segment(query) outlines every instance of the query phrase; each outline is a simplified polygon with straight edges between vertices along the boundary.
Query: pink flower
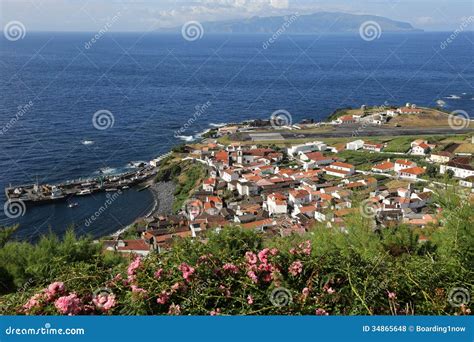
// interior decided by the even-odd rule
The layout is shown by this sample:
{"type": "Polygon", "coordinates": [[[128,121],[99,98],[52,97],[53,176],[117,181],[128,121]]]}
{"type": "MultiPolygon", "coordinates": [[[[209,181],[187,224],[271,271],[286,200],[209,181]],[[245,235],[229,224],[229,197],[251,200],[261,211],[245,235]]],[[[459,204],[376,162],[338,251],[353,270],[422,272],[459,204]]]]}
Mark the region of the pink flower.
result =
{"type": "Polygon", "coordinates": [[[199,263],[203,263],[208,261],[213,255],[214,254],[208,253],[210,254],[205,254],[199,257],[198,262],[199,263]]]}
{"type": "Polygon", "coordinates": [[[61,294],[65,291],[65,287],[63,282],[53,282],[48,286],[47,291],[53,296],[58,295],[56,294],[61,294]]]}
{"type": "Polygon", "coordinates": [[[67,296],[64,296],[57,299],[54,304],[57,310],[62,314],[72,315],[76,315],[80,313],[82,304],[80,299],[78,298],[76,294],[72,293],[67,296]]]}
{"type": "Polygon", "coordinates": [[[178,291],[181,287],[181,283],[178,282],[176,283],[171,286],[172,292],[174,292],[178,291]]]}
{"type": "Polygon", "coordinates": [[[290,266],[288,270],[291,275],[296,276],[302,273],[303,267],[303,265],[301,261],[294,261],[290,266]]]}
{"type": "Polygon", "coordinates": [[[141,263],[141,259],[138,255],[129,265],[127,272],[128,275],[131,276],[135,275],[136,274],[136,270],[140,267],[141,263]]]}
{"type": "Polygon", "coordinates": [[[395,300],[397,297],[395,292],[393,292],[387,291],[388,299],[391,300],[395,300]]]}
{"type": "Polygon", "coordinates": [[[320,308],[316,309],[316,310],[315,314],[321,316],[326,316],[330,314],[325,310],[321,308],[320,308]]]}
{"type": "Polygon", "coordinates": [[[179,267],[179,268],[182,273],[183,278],[187,281],[191,281],[190,280],[195,271],[195,269],[186,263],[183,262],[179,267]]]}
{"type": "Polygon", "coordinates": [[[297,246],[301,249],[301,250],[303,254],[310,255],[311,253],[311,244],[309,240],[307,240],[297,246]]]}
{"type": "Polygon", "coordinates": [[[180,315],[181,313],[181,309],[179,305],[171,304],[169,308],[168,314],[173,315],[180,315]]]}
{"type": "Polygon", "coordinates": [[[163,270],[161,267],[160,269],[159,269],[154,273],[154,277],[159,280],[160,280],[162,276],[163,270]]]}
{"type": "Polygon", "coordinates": [[[270,250],[270,253],[272,256],[276,256],[278,254],[278,250],[277,248],[273,248],[270,250]]]}
{"type": "Polygon", "coordinates": [[[254,283],[258,283],[258,278],[256,274],[254,274],[256,273],[252,271],[248,271],[247,274],[250,279],[251,277],[251,279],[254,283]]]}
{"type": "Polygon", "coordinates": [[[332,287],[328,287],[326,290],[326,291],[328,294],[332,294],[336,292],[333,288],[332,290],[332,287]]]}
{"type": "Polygon", "coordinates": [[[166,304],[168,301],[170,296],[169,295],[166,291],[162,291],[160,295],[157,299],[157,303],[160,304],[166,304]]]}
{"type": "Polygon", "coordinates": [[[238,272],[238,267],[235,265],[231,263],[227,263],[223,265],[223,269],[226,271],[228,271],[232,273],[237,274],[238,272]]]}
{"type": "Polygon", "coordinates": [[[262,250],[258,253],[258,258],[260,261],[261,262],[265,264],[268,262],[268,255],[270,251],[268,248],[266,248],[262,250]]]}
{"type": "Polygon", "coordinates": [[[219,315],[221,314],[221,310],[222,309],[218,308],[217,309],[210,312],[210,315],[213,316],[219,315]]]}
{"type": "Polygon", "coordinates": [[[250,295],[248,295],[247,298],[247,302],[250,306],[251,305],[254,303],[254,300],[252,296],[250,295]]]}
{"type": "Polygon", "coordinates": [[[44,297],[44,294],[42,293],[38,293],[34,295],[33,295],[23,307],[24,309],[28,311],[34,308],[42,306],[41,305],[41,301],[44,297]]]}
{"type": "Polygon", "coordinates": [[[139,287],[140,286],[135,285],[131,285],[132,292],[135,293],[145,294],[148,292],[144,289],[139,287]]]}
{"type": "Polygon", "coordinates": [[[253,265],[257,263],[257,256],[252,252],[246,252],[245,257],[248,264],[253,265]]]}
{"type": "Polygon", "coordinates": [[[114,294],[99,294],[92,300],[95,306],[101,310],[106,312],[116,305],[116,298],[114,294]]]}
{"type": "Polygon", "coordinates": [[[302,293],[304,297],[307,297],[308,296],[310,292],[309,288],[305,287],[304,289],[303,287],[302,293]]]}

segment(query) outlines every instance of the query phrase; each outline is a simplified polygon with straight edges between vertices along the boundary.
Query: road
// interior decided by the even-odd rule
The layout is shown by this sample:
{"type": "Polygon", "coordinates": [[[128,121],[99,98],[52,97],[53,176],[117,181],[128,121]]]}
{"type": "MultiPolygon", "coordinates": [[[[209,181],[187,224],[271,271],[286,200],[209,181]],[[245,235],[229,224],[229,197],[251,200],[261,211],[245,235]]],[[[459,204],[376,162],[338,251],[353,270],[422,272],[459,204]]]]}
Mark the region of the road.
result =
{"type": "MultiPolygon", "coordinates": [[[[359,125],[347,125],[343,126],[338,126],[333,130],[328,132],[308,133],[295,131],[291,132],[285,131],[270,131],[267,133],[263,133],[259,132],[259,135],[263,137],[268,134],[269,136],[278,132],[285,139],[308,139],[350,137],[384,136],[398,136],[421,135],[425,136],[432,135],[446,135],[459,134],[474,133],[474,129],[465,128],[465,129],[454,130],[449,127],[434,127],[430,128],[420,127],[388,127],[370,126],[366,127],[359,125]]],[[[250,140],[250,136],[246,134],[243,140],[250,140]]]]}

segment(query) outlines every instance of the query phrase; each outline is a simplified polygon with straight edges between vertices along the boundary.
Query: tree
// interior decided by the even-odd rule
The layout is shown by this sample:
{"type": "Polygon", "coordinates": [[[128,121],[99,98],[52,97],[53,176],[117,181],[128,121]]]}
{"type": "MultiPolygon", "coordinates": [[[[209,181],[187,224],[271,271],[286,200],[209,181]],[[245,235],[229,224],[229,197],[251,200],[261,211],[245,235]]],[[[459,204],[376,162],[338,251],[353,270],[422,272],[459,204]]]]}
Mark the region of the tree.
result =
{"type": "Polygon", "coordinates": [[[431,164],[429,164],[426,169],[426,171],[427,175],[431,178],[435,178],[437,176],[438,172],[438,171],[437,167],[431,164]]]}
{"type": "Polygon", "coordinates": [[[9,227],[1,228],[0,229],[0,248],[2,248],[11,238],[11,237],[18,227],[18,225],[17,225],[9,227]]]}
{"type": "Polygon", "coordinates": [[[446,172],[447,177],[450,179],[452,179],[454,176],[454,171],[450,169],[449,168],[446,172]]]}

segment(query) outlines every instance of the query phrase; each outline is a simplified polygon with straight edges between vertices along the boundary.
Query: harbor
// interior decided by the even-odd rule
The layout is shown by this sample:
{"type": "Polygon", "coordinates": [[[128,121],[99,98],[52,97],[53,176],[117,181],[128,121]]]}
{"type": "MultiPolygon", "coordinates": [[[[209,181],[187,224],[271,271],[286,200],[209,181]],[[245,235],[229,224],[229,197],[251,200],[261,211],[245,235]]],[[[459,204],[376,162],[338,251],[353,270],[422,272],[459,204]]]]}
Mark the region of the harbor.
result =
{"type": "Polygon", "coordinates": [[[39,184],[39,183],[11,186],[5,187],[5,195],[8,201],[13,202],[18,201],[22,202],[26,205],[38,205],[64,201],[68,201],[75,196],[86,196],[101,192],[113,192],[125,190],[135,186],[140,186],[139,190],[144,190],[149,186],[148,182],[157,174],[160,163],[163,159],[171,154],[167,153],[147,163],[140,163],[135,170],[124,173],[112,175],[105,175],[101,174],[96,177],[92,177],[84,179],[72,180],[56,184],[39,184]]]}

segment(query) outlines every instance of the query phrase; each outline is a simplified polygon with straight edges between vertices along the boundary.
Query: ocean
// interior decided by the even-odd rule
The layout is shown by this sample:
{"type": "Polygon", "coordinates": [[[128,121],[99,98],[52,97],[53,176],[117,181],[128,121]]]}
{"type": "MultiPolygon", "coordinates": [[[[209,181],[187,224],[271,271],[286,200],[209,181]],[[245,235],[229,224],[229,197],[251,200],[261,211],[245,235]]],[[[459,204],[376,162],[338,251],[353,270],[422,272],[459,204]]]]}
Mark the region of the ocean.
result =
{"type": "MultiPolygon", "coordinates": [[[[98,175],[100,170],[111,173],[128,170],[130,161],[147,161],[168,151],[172,146],[184,141],[193,141],[199,133],[217,124],[255,118],[269,118],[274,111],[281,109],[288,111],[295,123],[304,118],[323,119],[337,108],[351,106],[414,103],[421,106],[435,106],[438,100],[444,101],[446,110],[463,110],[473,116],[474,110],[474,33],[460,33],[451,44],[441,47],[451,32],[396,34],[382,34],[379,39],[367,42],[357,35],[303,35],[281,36],[268,45],[268,35],[205,35],[197,41],[188,41],[179,35],[150,33],[106,33],[91,43],[94,33],[27,33],[24,38],[13,42],[0,37],[0,185],[2,189],[9,184],[50,183],[98,175]],[[105,114],[109,120],[93,122],[94,113],[105,114]]],[[[19,223],[18,238],[32,240],[50,231],[61,234],[72,225],[79,234],[90,234],[95,237],[113,233],[148,212],[155,205],[151,192],[129,189],[119,196],[89,226],[85,221],[103,206],[108,198],[102,194],[75,199],[80,205],[70,209],[65,203],[28,207],[23,216],[11,220],[0,210],[0,226],[19,223]]],[[[6,202],[2,191],[0,203],[6,202]]]]}

